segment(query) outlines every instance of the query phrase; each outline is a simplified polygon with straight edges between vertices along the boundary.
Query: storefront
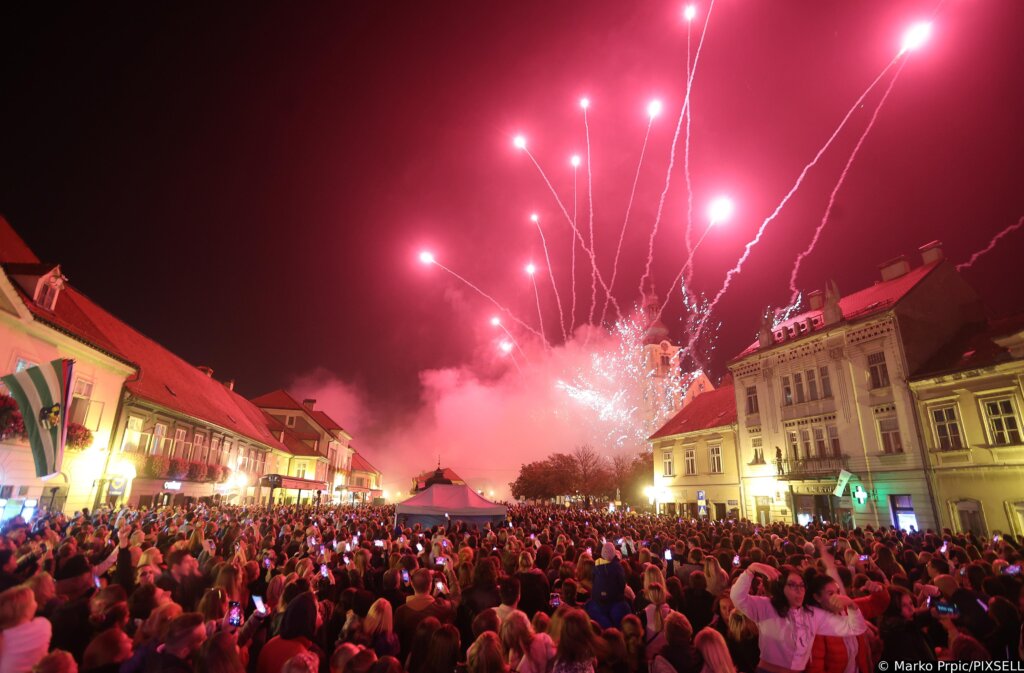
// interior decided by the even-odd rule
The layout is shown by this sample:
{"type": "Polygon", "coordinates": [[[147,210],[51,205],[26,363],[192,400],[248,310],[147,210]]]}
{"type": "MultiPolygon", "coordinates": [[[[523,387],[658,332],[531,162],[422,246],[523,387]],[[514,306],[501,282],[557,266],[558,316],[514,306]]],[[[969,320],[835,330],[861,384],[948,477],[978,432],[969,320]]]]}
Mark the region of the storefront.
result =
{"type": "Polygon", "coordinates": [[[850,496],[838,497],[833,495],[838,485],[836,480],[822,482],[820,481],[814,483],[796,482],[790,484],[790,494],[795,522],[801,525],[812,523],[837,523],[844,528],[854,527],[853,509],[850,496]]]}
{"type": "Polygon", "coordinates": [[[263,477],[260,481],[261,486],[269,488],[269,504],[275,504],[290,505],[294,504],[309,505],[321,503],[325,500],[325,496],[329,493],[326,482],[275,474],[271,474],[263,477]]]}

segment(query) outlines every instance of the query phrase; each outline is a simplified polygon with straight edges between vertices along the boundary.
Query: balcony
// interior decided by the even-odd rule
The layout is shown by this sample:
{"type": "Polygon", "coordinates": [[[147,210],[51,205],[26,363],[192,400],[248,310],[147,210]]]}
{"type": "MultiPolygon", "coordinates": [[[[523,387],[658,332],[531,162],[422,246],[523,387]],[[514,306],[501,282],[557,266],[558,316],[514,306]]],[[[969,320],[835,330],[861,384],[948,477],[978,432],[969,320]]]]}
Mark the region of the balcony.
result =
{"type": "Polygon", "coordinates": [[[775,462],[779,479],[786,480],[795,480],[819,478],[838,477],[841,470],[848,468],[849,456],[843,454],[838,456],[816,457],[789,459],[784,459],[775,462]]]}

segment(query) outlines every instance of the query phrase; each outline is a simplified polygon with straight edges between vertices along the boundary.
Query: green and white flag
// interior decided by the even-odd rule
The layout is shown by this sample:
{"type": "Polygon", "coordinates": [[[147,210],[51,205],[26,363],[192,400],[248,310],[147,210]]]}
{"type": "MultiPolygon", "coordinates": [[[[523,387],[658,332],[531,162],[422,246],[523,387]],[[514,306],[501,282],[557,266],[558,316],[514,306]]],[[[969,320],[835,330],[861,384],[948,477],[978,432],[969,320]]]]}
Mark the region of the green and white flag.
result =
{"type": "Polygon", "coordinates": [[[71,392],[72,360],[58,359],[44,365],[31,367],[19,372],[2,377],[3,382],[9,390],[21,412],[33,455],[37,478],[55,474],[60,470],[66,437],[67,423],[71,392]]]}

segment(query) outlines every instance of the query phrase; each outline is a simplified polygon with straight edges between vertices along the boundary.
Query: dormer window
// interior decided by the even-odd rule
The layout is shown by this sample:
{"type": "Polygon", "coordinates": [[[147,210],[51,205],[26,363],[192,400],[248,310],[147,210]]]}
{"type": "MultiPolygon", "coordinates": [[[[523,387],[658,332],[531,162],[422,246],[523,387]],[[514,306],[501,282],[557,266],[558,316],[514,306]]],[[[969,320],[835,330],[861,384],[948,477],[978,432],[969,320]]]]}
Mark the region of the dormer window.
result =
{"type": "Polygon", "coordinates": [[[293,428],[295,427],[296,419],[294,416],[287,416],[285,420],[286,427],[293,428]]]}
{"type": "Polygon", "coordinates": [[[45,310],[49,311],[53,311],[60,291],[63,287],[62,278],[59,273],[53,273],[40,279],[37,287],[35,299],[36,304],[45,310]]]}

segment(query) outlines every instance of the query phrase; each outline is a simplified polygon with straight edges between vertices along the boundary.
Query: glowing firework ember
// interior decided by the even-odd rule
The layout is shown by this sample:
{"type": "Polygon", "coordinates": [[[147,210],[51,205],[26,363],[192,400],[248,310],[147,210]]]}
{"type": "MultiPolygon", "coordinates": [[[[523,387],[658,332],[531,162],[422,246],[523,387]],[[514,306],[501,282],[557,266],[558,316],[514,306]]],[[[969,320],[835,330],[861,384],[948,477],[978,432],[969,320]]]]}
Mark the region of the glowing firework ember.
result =
{"type": "Polygon", "coordinates": [[[419,253],[419,259],[421,263],[428,265],[433,264],[435,260],[433,254],[427,251],[423,251],[419,253]]]}
{"type": "Polygon", "coordinates": [[[683,15],[686,21],[690,22],[695,18],[696,14],[696,7],[693,5],[689,5],[685,7],[683,15]]]}
{"type": "Polygon", "coordinates": [[[902,43],[900,54],[918,49],[926,43],[931,34],[932,26],[931,22],[921,22],[913,25],[905,32],[902,43]]]}

